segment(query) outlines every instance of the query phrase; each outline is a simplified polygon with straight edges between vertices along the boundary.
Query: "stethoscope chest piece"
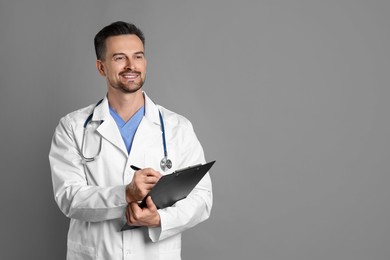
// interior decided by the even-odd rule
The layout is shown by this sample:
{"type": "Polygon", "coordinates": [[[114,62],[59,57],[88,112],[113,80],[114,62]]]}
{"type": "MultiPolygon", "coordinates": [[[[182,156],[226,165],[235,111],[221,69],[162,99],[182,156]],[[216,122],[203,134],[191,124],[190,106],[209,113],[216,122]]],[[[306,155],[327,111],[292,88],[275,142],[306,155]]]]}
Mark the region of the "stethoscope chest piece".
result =
{"type": "Polygon", "coordinates": [[[167,170],[172,168],[172,161],[165,156],[164,156],[160,162],[160,166],[163,171],[167,171],[167,170]]]}

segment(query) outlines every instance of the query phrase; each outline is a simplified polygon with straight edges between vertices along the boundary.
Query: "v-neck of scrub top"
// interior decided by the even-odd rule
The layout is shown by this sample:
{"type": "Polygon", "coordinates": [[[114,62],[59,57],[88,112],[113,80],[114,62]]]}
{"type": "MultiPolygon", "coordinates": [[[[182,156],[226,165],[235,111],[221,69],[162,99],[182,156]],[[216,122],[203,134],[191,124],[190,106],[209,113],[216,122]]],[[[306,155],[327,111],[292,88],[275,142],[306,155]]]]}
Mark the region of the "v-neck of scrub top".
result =
{"type": "Polygon", "coordinates": [[[116,123],[121,134],[123,140],[127,149],[128,153],[130,153],[131,148],[134,137],[137,129],[144,115],[145,111],[145,109],[143,105],[126,123],[110,106],[109,108],[111,116],[113,117],[116,123]]]}

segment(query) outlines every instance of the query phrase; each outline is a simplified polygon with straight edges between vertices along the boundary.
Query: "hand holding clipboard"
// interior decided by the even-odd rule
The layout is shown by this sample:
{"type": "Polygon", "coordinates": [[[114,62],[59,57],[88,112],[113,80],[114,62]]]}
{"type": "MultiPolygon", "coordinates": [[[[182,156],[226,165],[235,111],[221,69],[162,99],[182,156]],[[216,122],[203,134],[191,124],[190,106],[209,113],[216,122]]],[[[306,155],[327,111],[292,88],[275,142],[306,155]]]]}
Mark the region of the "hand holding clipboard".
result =
{"type": "MultiPolygon", "coordinates": [[[[202,165],[202,164],[189,167],[183,169],[177,170],[173,173],[162,176],[153,188],[145,198],[141,201],[140,206],[141,208],[146,206],[146,198],[150,195],[158,210],[164,208],[171,206],[178,201],[187,197],[189,193],[190,193],[209,170],[213,165],[216,162],[214,161],[202,165]]],[[[130,226],[126,224],[122,227],[121,231],[137,228],[140,226],[130,226]]],[[[133,166],[134,171],[140,169],[133,166]]]]}

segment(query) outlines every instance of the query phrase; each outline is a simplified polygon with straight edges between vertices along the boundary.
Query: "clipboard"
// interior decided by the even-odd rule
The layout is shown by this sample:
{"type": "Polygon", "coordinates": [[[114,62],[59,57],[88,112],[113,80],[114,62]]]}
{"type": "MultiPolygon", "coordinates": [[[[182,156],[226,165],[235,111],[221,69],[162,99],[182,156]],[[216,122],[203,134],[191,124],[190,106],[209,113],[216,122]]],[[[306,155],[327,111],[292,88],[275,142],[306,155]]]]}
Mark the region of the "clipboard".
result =
{"type": "MultiPolygon", "coordinates": [[[[178,201],[183,199],[187,197],[188,195],[195,187],[209,170],[213,165],[216,161],[214,161],[204,164],[200,164],[177,170],[171,174],[163,175],[145,198],[141,202],[139,205],[142,208],[146,206],[146,200],[148,196],[150,196],[158,209],[162,209],[173,205],[178,201]]],[[[131,226],[126,223],[122,228],[121,231],[138,228],[141,226],[131,226]]]]}

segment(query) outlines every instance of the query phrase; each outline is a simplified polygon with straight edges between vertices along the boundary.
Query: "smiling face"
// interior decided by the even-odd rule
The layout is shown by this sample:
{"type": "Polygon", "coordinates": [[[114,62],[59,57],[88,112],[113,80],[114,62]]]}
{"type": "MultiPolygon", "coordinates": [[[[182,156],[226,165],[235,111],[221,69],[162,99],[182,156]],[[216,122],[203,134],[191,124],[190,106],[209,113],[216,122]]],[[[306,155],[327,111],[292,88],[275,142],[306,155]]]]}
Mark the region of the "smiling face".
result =
{"type": "Polygon", "coordinates": [[[142,42],[135,34],[125,34],[127,35],[112,36],[106,39],[105,43],[106,51],[102,60],[97,60],[96,64],[100,74],[105,77],[107,80],[108,91],[120,91],[123,93],[134,93],[141,89],[141,88],[144,83],[146,75],[146,60],[144,52],[144,47],[142,42]]]}

